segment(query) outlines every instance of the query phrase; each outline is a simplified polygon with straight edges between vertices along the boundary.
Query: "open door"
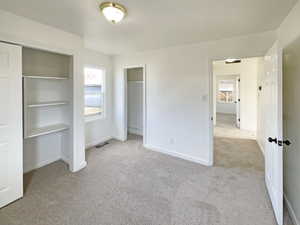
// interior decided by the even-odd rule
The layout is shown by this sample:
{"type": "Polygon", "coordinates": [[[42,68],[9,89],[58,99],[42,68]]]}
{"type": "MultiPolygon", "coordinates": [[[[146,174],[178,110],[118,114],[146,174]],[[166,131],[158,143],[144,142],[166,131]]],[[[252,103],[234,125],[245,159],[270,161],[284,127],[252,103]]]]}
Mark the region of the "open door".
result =
{"type": "Polygon", "coordinates": [[[283,225],[283,169],[282,124],[282,51],[276,42],[271,49],[270,49],[265,57],[265,74],[263,82],[263,90],[265,97],[265,104],[264,108],[265,118],[264,124],[266,131],[267,138],[265,148],[265,179],[268,191],[278,224],[283,225]]]}
{"type": "Polygon", "coordinates": [[[235,99],[236,107],[236,125],[239,129],[240,127],[240,77],[237,77],[236,80],[236,92],[235,90],[236,96],[236,101],[235,99]]]}
{"type": "Polygon", "coordinates": [[[22,70],[21,66],[22,64],[21,47],[19,46],[2,43],[0,41],[0,208],[22,197],[23,193],[23,176],[22,131],[22,70]]]}

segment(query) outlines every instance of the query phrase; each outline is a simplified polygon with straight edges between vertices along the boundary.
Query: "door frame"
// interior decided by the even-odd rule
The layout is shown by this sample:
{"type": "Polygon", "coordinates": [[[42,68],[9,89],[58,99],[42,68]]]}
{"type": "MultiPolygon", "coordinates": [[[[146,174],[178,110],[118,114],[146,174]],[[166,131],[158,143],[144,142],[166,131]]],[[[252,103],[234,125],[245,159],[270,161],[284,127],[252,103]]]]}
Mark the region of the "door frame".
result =
{"type": "MultiPolygon", "coordinates": [[[[234,83],[235,81],[235,99],[234,99],[236,102],[236,95],[237,91],[236,84],[236,80],[237,78],[240,79],[240,75],[239,73],[233,74],[235,73],[229,73],[227,74],[217,74],[213,75],[213,82],[212,86],[214,83],[214,80],[217,81],[217,77],[220,76],[224,76],[222,77],[229,76],[235,76],[234,83]]],[[[217,100],[217,92],[214,92],[215,91],[214,89],[218,87],[218,83],[216,81],[216,85],[215,87],[213,86],[213,94],[212,92],[213,98],[213,103],[214,103],[215,100],[215,105],[213,104],[213,116],[215,119],[215,120],[213,121],[215,126],[216,122],[216,111],[218,101],[217,100]]],[[[235,104],[236,117],[237,119],[237,108],[235,104]]],[[[240,91],[239,92],[239,98],[240,96],[240,91]]],[[[240,104],[239,106],[239,111],[240,109],[240,104]]],[[[234,79],[229,79],[232,80],[234,79]]],[[[239,89],[240,90],[240,86],[239,89]]]]}
{"type": "Polygon", "coordinates": [[[241,88],[241,76],[239,75],[237,75],[236,80],[235,94],[236,112],[236,125],[238,129],[240,129],[240,125],[241,119],[240,121],[241,115],[241,94],[240,96],[241,90],[240,92],[241,88]]]}
{"type": "MultiPolygon", "coordinates": [[[[208,61],[208,66],[209,86],[209,119],[208,117],[209,125],[209,148],[208,165],[213,166],[214,164],[214,121],[216,120],[214,112],[214,100],[215,96],[214,89],[214,79],[213,66],[213,62],[216,61],[224,60],[228,58],[246,58],[259,57],[257,56],[232,56],[228,57],[224,56],[226,57],[214,58],[209,58],[208,61]]],[[[231,74],[234,75],[239,76],[239,78],[241,78],[241,74],[231,74]]]]}
{"type": "Polygon", "coordinates": [[[209,115],[208,119],[209,123],[209,147],[208,164],[209,166],[213,166],[214,164],[214,122],[216,119],[214,113],[214,87],[214,82],[213,63],[215,61],[222,60],[224,59],[210,58],[208,61],[208,66],[209,86],[209,115]]]}
{"type": "Polygon", "coordinates": [[[124,104],[123,109],[123,137],[122,141],[127,141],[128,137],[127,138],[128,130],[128,90],[127,71],[128,69],[141,68],[143,69],[143,145],[145,146],[147,143],[147,100],[146,95],[147,91],[146,87],[147,87],[146,65],[147,64],[143,64],[139,65],[135,65],[125,66],[123,68],[123,95],[124,99],[123,100],[124,104]]]}

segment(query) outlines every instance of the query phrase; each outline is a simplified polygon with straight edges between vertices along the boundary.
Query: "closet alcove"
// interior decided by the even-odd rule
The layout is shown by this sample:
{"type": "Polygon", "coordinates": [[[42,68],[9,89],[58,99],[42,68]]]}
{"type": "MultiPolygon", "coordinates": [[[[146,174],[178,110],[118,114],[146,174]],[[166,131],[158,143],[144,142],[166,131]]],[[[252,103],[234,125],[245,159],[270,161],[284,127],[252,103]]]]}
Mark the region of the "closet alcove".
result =
{"type": "Polygon", "coordinates": [[[23,47],[22,54],[23,90],[23,135],[24,139],[23,146],[24,172],[30,171],[61,159],[69,165],[70,164],[73,141],[73,103],[73,56],[65,55],[27,47],[23,47]]]}

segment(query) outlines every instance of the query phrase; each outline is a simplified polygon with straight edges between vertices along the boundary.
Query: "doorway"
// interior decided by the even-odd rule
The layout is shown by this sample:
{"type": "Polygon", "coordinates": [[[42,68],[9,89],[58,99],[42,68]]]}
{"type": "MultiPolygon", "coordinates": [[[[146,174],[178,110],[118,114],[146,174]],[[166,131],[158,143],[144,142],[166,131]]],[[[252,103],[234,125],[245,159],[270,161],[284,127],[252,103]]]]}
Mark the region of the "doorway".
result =
{"type": "Polygon", "coordinates": [[[223,127],[235,127],[239,129],[240,125],[240,106],[239,91],[239,87],[240,75],[222,74],[215,74],[216,89],[215,100],[216,104],[215,108],[216,114],[216,118],[215,125],[219,125],[223,127]]]}
{"type": "MultiPolygon", "coordinates": [[[[266,188],[270,197],[276,219],[279,225],[283,224],[283,206],[282,175],[282,146],[284,142],[282,136],[282,51],[276,42],[264,57],[247,58],[234,60],[224,60],[212,61],[211,68],[211,75],[213,78],[211,84],[211,113],[213,120],[211,128],[211,161],[216,167],[235,168],[249,172],[253,175],[258,174],[265,177],[266,188]],[[223,124],[219,122],[217,111],[217,90],[216,79],[217,75],[228,75],[239,74],[240,82],[236,85],[239,85],[239,121],[235,122],[236,127],[231,125],[234,123],[234,117],[223,119],[223,124]]],[[[231,101],[234,97],[232,84],[230,89],[223,88],[223,91],[232,91],[232,93],[223,93],[222,98],[231,101]]]]}
{"type": "Polygon", "coordinates": [[[146,124],[145,120],[146,116],[146,91],[145,93],[146,81],[145,66],[134,66],[132,67],[128,67],[124,68],[124,84],[125,108],[124,113],[125,111],[124,126],[124,140],[127,140],[131,138],[136,138],[143,139],[143,144],[145,144],[146,136],[146,124]]]}
{"type": "Polygon", "coordinates": [[[256,139],[258,112],[258,97],[257,99],[258,92],[257,90],[259,73],[263,70],[258,70],[259,63],[264,60],[262,57],[257,57],[253,58],[249,58],[239,59],[235,61],[221,60],[213,61],[212,65],[213,71],[213,94],[214,130],[214,136],[221,137],[251,139],[251,140],[256,139]]]}
{"type": "Polygon", "coordinates": [[[239,59],[233,62],[228,63],[226,59],[222,60],[213,61],[212,65],[213,71],[213,92],[214,124],[213,129],[214,143],[213,147],[214,161],[214,165],[227,168],[232,168],[253,169],[260,172],[264,172],[264,157],[256,141],[258,105],[258,89],[257,91],[259,73],[258,66],[263,59],[261,56],[257,58],[249,58],[239,59]]]}

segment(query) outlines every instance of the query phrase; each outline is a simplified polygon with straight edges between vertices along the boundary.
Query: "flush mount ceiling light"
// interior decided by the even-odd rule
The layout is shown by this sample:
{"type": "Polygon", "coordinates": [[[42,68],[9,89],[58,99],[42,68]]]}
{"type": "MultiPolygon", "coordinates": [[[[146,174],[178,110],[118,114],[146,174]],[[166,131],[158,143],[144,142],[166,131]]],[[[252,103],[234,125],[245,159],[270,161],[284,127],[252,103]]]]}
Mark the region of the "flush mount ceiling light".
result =
{"type": "Polygon", "coordinates": [[[104,2],[100,4],[100,9],[104,16],[107,20],[113,23],[117,23],[119,22],[126,16],[127,12],[126,8],[122,5],[117,3],[111,2],[104,2]]]}
{"type": "Polygon", "coordinates": [[[241,63],[241,59],[240,59],[228,58],[230,59],[226,59],[225,62],[227,64],[237,63],[241,63]]]}

